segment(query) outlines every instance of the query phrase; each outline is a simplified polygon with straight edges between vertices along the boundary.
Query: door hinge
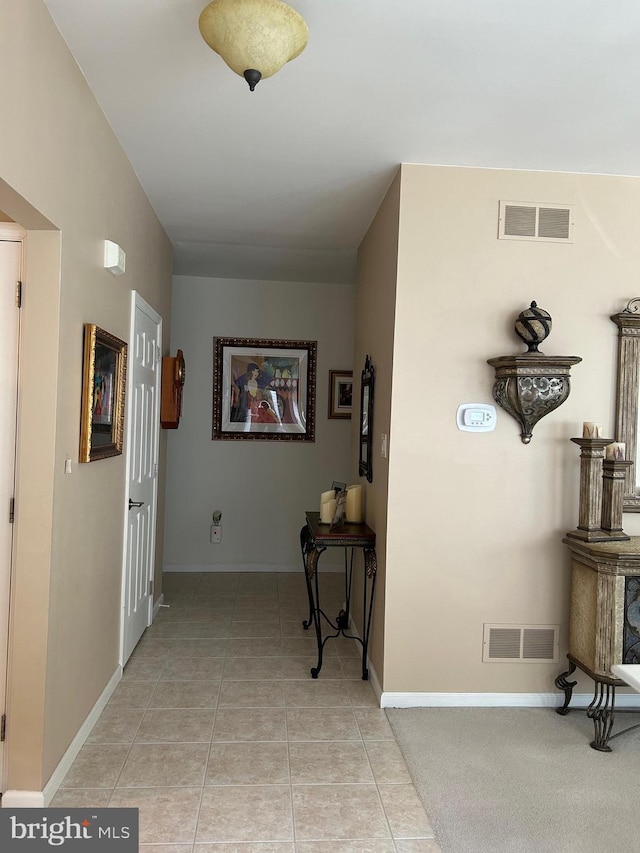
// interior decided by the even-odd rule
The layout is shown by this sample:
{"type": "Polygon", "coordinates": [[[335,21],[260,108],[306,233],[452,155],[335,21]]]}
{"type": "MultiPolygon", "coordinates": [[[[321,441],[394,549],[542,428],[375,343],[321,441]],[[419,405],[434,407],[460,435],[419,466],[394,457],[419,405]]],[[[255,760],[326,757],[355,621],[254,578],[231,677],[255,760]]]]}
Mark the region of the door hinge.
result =
{"type": "Polygon", "coordinates": [[[16,287],[16,307],[21,309],[22,301],[22,282],[17,280],[16,287]]]}
{"type": "Polygon", "coordinates": [[[0,721],[0,742],[4,742],[6,734],[6,714],[3,714],[0,721]]]}
{"type": "Polygon", "coordinates": [[[9,503],[9,523],[12,524],[14,523],[15,507],[15,498],[11,496],[9,503]]]}
{"type": "Polygon", "coordinates": [[[151,579],[148,583],[148,594],[150,597],[153,593],[153,582],[151,579]]]}

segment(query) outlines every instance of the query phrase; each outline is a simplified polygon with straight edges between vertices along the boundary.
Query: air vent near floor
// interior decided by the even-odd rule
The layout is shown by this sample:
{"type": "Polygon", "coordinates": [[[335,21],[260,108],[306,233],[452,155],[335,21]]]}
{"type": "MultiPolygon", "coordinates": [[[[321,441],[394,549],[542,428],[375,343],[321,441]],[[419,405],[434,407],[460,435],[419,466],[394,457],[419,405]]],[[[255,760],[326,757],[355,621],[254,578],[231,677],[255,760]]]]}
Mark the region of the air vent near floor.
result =
{"type": "Polygon", "coordinates": [[[500,624],[485,624],[483,642],[483,662],[527,662],[531,663],[550,662],[558,662],[558,640],[559,626],[516,625],[500,624]]]}
{"type": "Polygon", "coordinates": [[[509,239],[573,243],[574,205],[543,204],[505,201],[500,201],[499,214],[499,228],[498,235],[499,239],[509,239]]]}

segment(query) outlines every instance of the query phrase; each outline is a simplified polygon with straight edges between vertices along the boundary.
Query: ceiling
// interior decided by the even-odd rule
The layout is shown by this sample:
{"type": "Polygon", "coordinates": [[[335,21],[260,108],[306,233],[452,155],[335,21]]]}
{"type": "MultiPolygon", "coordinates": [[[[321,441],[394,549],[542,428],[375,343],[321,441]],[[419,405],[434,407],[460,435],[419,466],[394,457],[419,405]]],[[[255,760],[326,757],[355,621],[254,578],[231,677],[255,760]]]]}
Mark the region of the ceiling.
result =
{"type": "Polygon", "coordinates": [[[640,175],[640,6],[636,0],[424,0],[289,0],[309,24],[309,44],[303,53],[274,76],[261,82],[253,93],[202,40],[196,22],[207,0],[44,0],[130,160],[175,249],[176,273],[225,277],[345,282],[353,279],[356,250],[400,162],[640,175]]]}

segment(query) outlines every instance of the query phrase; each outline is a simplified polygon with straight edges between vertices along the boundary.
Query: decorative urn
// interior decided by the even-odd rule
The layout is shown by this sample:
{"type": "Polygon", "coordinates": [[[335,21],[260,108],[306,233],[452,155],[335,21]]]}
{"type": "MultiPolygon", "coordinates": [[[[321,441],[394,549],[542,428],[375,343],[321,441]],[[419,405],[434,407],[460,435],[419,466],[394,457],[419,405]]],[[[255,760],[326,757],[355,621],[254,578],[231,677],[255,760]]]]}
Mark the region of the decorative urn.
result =
{"type": "Polygon", "coordinates": [[[542,309],[538,308],[537,303],[532,301],[530,307],[519,314],[514,327],[516,334],[528,345],[528,352],[539,352],[539,346],[546,338],[550,334],[552,327],[552,319],[549,313],[542,309]]]}

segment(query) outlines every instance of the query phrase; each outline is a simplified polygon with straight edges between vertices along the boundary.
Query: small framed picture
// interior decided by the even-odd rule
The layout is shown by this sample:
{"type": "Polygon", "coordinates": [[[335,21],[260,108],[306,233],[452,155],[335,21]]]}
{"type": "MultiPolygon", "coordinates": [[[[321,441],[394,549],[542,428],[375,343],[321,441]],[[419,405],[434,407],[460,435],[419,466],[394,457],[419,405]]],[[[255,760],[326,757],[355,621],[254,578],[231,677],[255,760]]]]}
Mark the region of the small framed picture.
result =
{"type": "Polygon", "coordinates": [[[336,507],[333,519],[330,525],[330,532],[340,528],[344,521],[346,509],[346,491],[337,492],[337,500],[336,507]]]}
{"type": "Polygon", "coordinates": [[[353,371],[335,370],[329,371],[329,398],[328,417],[331,419],[350,419],[352,412],[352,397],[353,375],[353,371]]]}

